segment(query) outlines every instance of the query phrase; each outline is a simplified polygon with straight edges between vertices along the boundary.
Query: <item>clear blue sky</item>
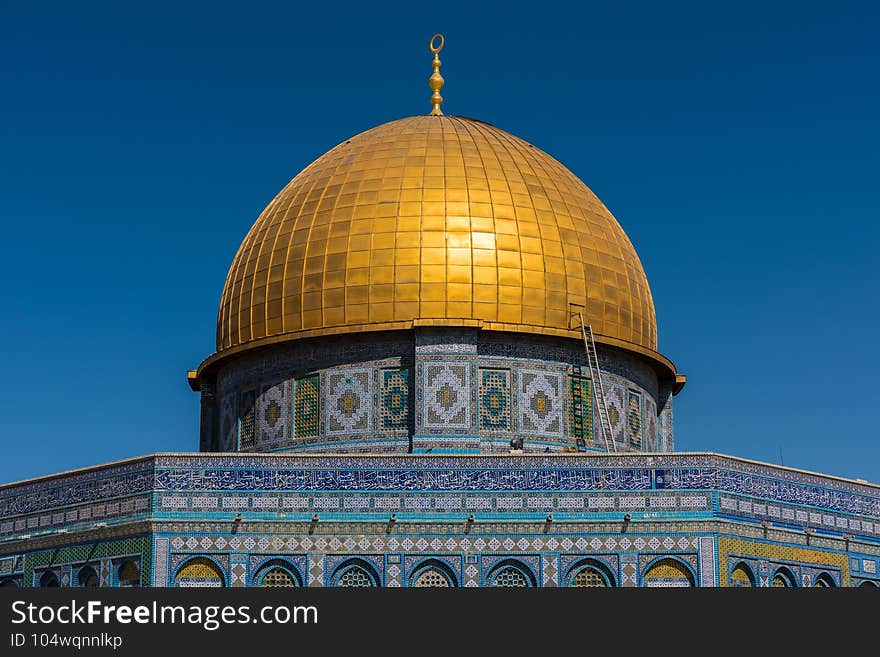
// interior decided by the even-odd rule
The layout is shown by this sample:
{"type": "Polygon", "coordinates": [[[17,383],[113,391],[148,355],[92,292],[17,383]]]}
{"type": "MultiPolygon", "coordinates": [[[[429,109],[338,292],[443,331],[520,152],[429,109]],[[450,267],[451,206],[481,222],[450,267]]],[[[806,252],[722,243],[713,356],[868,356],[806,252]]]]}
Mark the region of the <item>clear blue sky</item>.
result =
{"type": "Polygon", "coordinates": [[[195,451],[198,445],[198,398],[185,384],[185,373],[213,351],[218,298],[234,251],[261,209],[298,171],[339,141],[379,123],[429,111],[430,35],[443,31],[444,111],[486,120],[547,150],[583,179],[614,213],[634,242],[651,282],[660,325],[660,347],[690,379],[676,403],[676,447],[778,462],[781,447],[786,465],[880,482],[878,375],[878,219],[880,215],[880,15],[876,3],[700,2],[462,3],[271,3],[5,3],[0,10],[0,218],[2,225],[0,332],[0,483],[162,450],[195,451]]]}

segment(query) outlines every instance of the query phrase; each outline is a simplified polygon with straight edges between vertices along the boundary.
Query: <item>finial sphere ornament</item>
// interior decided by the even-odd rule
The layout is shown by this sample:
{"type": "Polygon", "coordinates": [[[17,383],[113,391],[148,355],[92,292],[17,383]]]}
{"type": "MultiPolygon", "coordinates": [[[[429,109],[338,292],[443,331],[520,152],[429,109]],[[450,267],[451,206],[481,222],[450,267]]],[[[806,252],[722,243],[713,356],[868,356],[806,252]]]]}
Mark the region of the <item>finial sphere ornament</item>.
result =
{"type": "Polygon", "coordinates": [[[440,91],[444,84],[444,80],[439,71],[441,64],[438,54],[444,47],[445,41],[443,35],[438,33],[433,36],[429,43],[429,49],[434,56],[432,63],[434,70],[429,80],[429,86],[433,91],[431,99],[432,106],[431,115],[443,115],[440,106],[443,100],[440,91]],[[435,46],[435,42],[439,39],[439,44],[435,46]]]}

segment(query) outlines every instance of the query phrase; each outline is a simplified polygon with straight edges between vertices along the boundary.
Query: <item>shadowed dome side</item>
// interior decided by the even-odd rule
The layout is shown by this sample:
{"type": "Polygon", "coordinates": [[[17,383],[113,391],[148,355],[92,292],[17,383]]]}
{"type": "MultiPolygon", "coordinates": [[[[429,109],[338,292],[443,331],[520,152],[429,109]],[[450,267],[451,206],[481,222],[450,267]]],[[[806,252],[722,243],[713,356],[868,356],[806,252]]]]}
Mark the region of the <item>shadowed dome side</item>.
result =
{"type": "Polygon", "coordinates": [[[580,337],[570,323],[570,303],[582,308],[598,339],[657,352],[657,330],[652,296],[640,260],[622,227],[589,188],[554,158],[513,135],[476,120],[450,116],[417,116],[386,123],[344,141],[304,169],[272,200],[248,232],[232,263],[221,298],[217,330],[217,352],[240,350],[283,339],[424,325],[477,326],[487,329],[580,337]]]}

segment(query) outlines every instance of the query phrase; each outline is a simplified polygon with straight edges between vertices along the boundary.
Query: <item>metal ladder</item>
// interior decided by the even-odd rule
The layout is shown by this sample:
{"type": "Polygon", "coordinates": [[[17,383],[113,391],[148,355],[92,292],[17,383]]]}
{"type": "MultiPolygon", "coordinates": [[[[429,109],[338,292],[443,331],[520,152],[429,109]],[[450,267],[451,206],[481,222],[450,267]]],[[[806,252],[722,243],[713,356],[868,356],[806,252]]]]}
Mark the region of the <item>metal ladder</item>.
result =
{"type": "Polygon", "coordinates": [[[601,428],[607,452],[616,452],[616,446],[612,435],[605,395],[603,382],[592,330],[590,325],[586,325],[583,318],[583,313],[579,312],[580,325],[589,364],[593,380],[593,385],[601,428]]]}

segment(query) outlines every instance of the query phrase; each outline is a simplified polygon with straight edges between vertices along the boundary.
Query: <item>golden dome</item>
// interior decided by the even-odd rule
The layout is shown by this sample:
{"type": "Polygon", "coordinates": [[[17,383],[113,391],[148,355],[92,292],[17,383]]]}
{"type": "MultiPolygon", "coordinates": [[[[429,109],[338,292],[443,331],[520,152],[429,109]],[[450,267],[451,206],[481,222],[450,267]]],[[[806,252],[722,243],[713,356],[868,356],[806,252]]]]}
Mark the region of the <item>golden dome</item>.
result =
{"type": "Polygon", "coordinates": [[[232,263],[222,295],[217,327],[217,351],[231,353],[262,344],[301,337],[429,325],[478,326],[484,329],[581,337],[570,322],[570,312],[580,310],[600,341],[656,353],[657,331],[652,297],[642,265],[628,237],[610,212],[582,181],[552,157],[523,140],[483,122],[456,116],[414,116],[386,123],[348,139],[309,165],[272,200],[247,234],[232,263]]]}

